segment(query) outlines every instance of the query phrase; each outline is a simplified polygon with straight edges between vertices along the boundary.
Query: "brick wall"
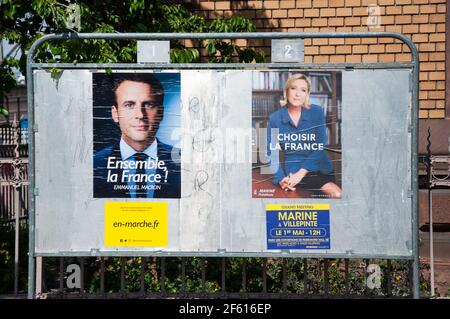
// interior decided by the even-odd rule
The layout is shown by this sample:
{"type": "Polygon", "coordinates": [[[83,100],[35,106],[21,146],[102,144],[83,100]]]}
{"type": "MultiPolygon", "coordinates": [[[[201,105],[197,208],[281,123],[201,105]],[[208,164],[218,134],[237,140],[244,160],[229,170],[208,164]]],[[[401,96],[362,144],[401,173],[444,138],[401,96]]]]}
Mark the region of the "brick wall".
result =
{"type": "MultiPolygon", "coordinates": [[[[285,32],[349,32],[386,31],[403,33],[414,41],[420,51],[420,118],[445,118],[445,80],[446,0],[305,0],[253,1],[206,1],[200,0],[198,12],[208,18],[225,17],[235,15],[251,18],[260,32],[280,31],[285,32]],[[373,16],[369,16],[369,5],[378,5],[380,15],[378,20],[373,16]],[[373,25],[379,20],[379,26],[373,25]]],[[[350,63],[367,62],[397,62],[410,61],[411,57],[408,47],[396,39],[305,39],[305,62],[325,63],[330,62],[346,62],[350,63]]],[[[265,51],[268,56],[268,41],[256,41],[249,44],[260,46],[266,46],[265,51]]]]}

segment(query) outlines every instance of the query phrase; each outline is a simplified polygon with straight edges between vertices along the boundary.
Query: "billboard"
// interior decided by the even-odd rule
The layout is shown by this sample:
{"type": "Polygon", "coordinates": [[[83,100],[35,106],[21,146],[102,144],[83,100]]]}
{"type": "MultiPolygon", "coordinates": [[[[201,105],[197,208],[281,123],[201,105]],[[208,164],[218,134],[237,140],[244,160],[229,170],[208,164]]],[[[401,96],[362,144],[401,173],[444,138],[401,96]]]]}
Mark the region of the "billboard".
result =
{"type": "Polygon", "coordinates": [[[408,130],[411,110],[410,69],[354,70],[271,69],[259,70],[168,70],[113,70],[109,73],[99,70],[65,70],[56,82],[46,70],[34,70],[36,120],[39,130],[35,133],[36,159],[36,254],[109,255],[137,254],[144,255],[277,256],[412,257],[411,134],[408,130]]]}

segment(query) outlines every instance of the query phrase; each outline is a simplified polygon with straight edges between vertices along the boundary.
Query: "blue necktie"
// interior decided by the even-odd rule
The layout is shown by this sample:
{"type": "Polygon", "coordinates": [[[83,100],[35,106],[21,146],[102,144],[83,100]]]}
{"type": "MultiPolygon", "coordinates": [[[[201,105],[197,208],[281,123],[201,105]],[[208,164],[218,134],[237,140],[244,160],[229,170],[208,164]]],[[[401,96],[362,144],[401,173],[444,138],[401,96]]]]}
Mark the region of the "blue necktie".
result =
{"type": "MultiPolygon", "coordinates": [[[[147,191],[146,187],[145,187],[147,183],[145,181],[143,182],[136,182],[137,187],[136,192],[136,197],[140,198],[144,198],[147,197],[147,191]]],[[[145,165],[142,165],[138,164],[135,174],[139,175],[139,180],[143,180],[145,173],[145,165]]],[[[138,162],[146,161],[148,157],[145,153],[136,153],[134,156],[135,161],[140,161],[138,162]]]]}

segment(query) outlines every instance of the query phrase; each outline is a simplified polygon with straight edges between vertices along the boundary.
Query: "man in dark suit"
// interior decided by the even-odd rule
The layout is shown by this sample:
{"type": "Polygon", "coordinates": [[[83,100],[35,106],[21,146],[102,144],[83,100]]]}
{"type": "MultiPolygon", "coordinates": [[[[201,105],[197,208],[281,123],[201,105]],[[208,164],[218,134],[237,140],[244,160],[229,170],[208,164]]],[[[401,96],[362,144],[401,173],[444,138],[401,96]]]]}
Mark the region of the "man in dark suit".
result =
{"type": "Polygon", "coordinates": [[[114,104],[111,109],[113,121],[118,124],[121,131],[121,140],[95,153],[94,158],[94,198],[122,198],[126,197],[139,198],[180,198],[180,151],[160,141],[155,137],[164,112],[163,104],[164,98],[163,87],[157,78],[149,73],[125,73],[123,74],[112,74],[113,82],[114,104]]]}

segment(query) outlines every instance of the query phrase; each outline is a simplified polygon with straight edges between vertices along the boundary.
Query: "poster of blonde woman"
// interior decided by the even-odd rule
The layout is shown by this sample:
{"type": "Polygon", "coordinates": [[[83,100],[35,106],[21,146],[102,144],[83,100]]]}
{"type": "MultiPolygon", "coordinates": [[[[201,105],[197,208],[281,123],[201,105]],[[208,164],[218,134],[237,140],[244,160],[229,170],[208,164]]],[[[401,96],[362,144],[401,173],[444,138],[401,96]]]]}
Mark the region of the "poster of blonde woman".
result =
{"type": "Polygon", "coordinates": [[[252,109],[253,140],[254,160],[252,171],[252,198],[319,198],[338,199],[342,197],[341,178],[341,143],[340,139],[341,107],[341,73],[332,71],[321,72],[283,71],[260,71],[253,74],[252,109]]]}

